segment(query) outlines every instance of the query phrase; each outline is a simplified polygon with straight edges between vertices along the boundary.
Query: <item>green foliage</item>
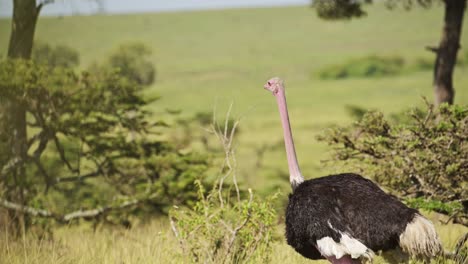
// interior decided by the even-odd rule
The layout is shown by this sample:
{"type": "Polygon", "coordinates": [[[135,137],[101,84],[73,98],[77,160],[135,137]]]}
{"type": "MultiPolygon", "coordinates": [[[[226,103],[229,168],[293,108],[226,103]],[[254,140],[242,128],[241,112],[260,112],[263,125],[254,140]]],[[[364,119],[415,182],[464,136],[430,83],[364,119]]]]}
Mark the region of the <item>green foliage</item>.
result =
{"type": "Polygon", "coordinates": [[[410,204],[419,207],[433,210],[453,216],[455,221],[467,225],[467,209],[466,205],[468,174],[468,123],[468,110],[466,106],[453,106],[443,105],[436,111],[430,104],[425,112],[417,111],[411,112],[407,123],[393,124],[385,119],[382,113],[373,111],[366,113],[361,120],[351,126],[331,129],[318,138],[334,147],[334,160],[342,161],[356,170],[364,172],[380,184],[400,196],[409,198],[410,204]]]}
{"type": "Polygon", "coordinates": [[[316,9],[318,16],[324,19],[328,19],[332,20],[339,19],[348,19],[360,17],[366,15],[366,12],[362,10],[362,4],[372,2],[372,0],[357,0],[359,1],[353,0],[312,0],[312,6],[316,9]]]}
{"type": "MultiPolygon", "coordinates": [[[[366,57],[353,59],[341,64],[326,66],[319,70],[317,74],[320,79],[334,79],[357,78],[365,78],[376,77],[393,76],[412,72],[433,70],[434,66],[434,59],[422,58],[424,57],[417,58],[412,62],[406,62],[402,57],[396,56],[389,57],[373,56],[368,56],[366,57]]],[[[468,61],[468,60],[463,58],[457,60],[457,65],[463,68],[466,64],[464,60],[468,61]]]]}
{"type": "MultiPolygon", "coordinates": [[[[238,121],[236,120],[229,131],[227,121],[223,129],[215,125],[213,132],[224,150],[225,157],[217,183],[206,192],[207,186],[197,181],[198,196],[195,205],[188,208],[175,207],[170,214],[170,218],[172,229],[180,244],[183,253],[194,263],[244,263],[250,261],[268,263],[271,249],[272,236],[276,218],[276,214],[273,201],[277,199],[277,194],[261,199],[253,196],[252,190],[248,188],[248,197],[246,197],[245,190],[240,188],[237,182],[237,173],[236,160],[232,145],[238,121]]],[[[225,120],[229,120],[230,108],[225,120]]]]}
{"type": "Polygon", "coordinates": [[[433,70],[434,66],[434,59],[421,58],[423,57],[416,59],[411,67],[415,70],[418,71],[422,71],[433,70]]]}
{"type": "Polygon", "coordinates": [[[188,209],[176,208],[171,211],[171,219],[174,231],[179,240],[183,253],[189,257],[194,263],[244,263],[250,260],[267,263],[271,252],[272,235],[276,220],[276,215],[273,204],[277,196],[272,196],[266,199],[254,198],[251,190],[249,189],[250,198],[237,198],[230,196],[229,188],[221,190],[216,185],[205,197],[205,187],[198,181],[198,198],[194,206],[188,209]]]}
{"type": "Polygon", "coordinates": [[[353,105],[346,105],[345,108],[348,113],[353,119],[358,120],[362,119],[362,117],[366,114],[367,110],[366,109],[359,106],[353,105]]]}
{"type": "Polygon", "coordinates": [[[79,55],[77,51],[67,46],[62,45],[52,46],[49,44],[38,42],[33,47],[32,56],[32,60],[39,64],[43,64],[47,65],[52,68],[59,67],[69,68],[73,68],[79,65],[79,55]]]}
{"type": "Polygon", "coordinates": [[[385,4],[389,9],[393,9],[399,7],[399,6],[407,10],[409,10],[416,6],[419,6],[424,8],[428,8],[432,6],[433,2],[439,2],[439,0],[408,0],[404,1],[396,0],[386,0],[385,4]]]}
{"type": "Polygon", "coordinates": [[[354,59],[349,61],[341,65],[335,65],[329,66],[324,68],[318,72],[318,76],[322,79],[340,79],[354,77],[375,77],[390,76],[399,74],[402,70],[404,64],[404,60],[400,57],[389,57],[369,56],[364,58],[354,59]]]}
{"type": "Polygon", "coordinates": [[[452,215],[463,209],[462,204],[458,202],[448,202],[444,203],[444,202],[438,200],[426,199],[422,197],[417,197],[419,198],[412,198],[406,199],[406,202],[410,207],[424,209],[428,211],[435,211],[450,215],[452,215]]]}
{"type": "MultiPolygon", "coordinates": [[[[336,20],[342,19],[346,19],[359,18],[366,15],[366,13],[363,9],[364,4],[370,4],[374,2],[373,0],[312,0],[312,6],[316,8],[317,15],[323,19],[336,20]]],[[[435,0],[408,0],[404,1],[396,0],[386,0],[385,2],[386,8],[393,9],[400,6],[407,10],[411,9],[416,5],[426,8],[430,7],[435,0]]]]}
{"type": "Polygon", "coordinates": [[[90,71],[112,71],[117,70],[120,76],[132,81],[143,86],[149,86],[155,81],[156,71],[151,59],[152,52],[150,48],[141,43],[129,43],[120,45],[105,61],[101,66],[96,64],[91,67],[90,71]]]}
{"type": "MultiPolygon", "coordinates": [[[[413,65],[408,65],[409,70],[416,71],[423,71],[432,70],[434,69],[434,65],[435,59],[431,58],[432,59],[420,57],[415,60],[412,64],[413,65]]],[[[456,66],[459,67],[466,67],[468,64],[468,52],[463,53],[459,51],[458,56],[456,62],[456,66]]]]}
{"type": "MultiPolygon", "coordinates": [[[[78,74],[70,69],[20,60],[8,60],[0,62],[0,98],[11,101],[23,106],[28,115],[28,129],[31,133],[28,139],[28,149],[27,160],[23,161],[26,171],[19,184],[14,172],[7,169],[10,158],[1,156],[0,192],[4,199],[36,209],[46,208],[55,220],[68,222],[63,215],[72,211],[79,212],[96,208],[109,208],[104,211],[84,218],[91,220],[113,222],[126,221],[127,217],[137,214],[141,216],[155,212],[164,212],[169,204],[189,204],[196,197],[194,181],[202,178],[209,165],[207,156],[192,152],[182,152],[171,142],[162,139],[161,135],[172,133],[163,122],[148,121],[149,112],[144,111],[145,101],[141,99],[138,93],[141,89],[135,83],[112,72],[89,73],[83,72],[78,74]],[[18,187],[24,194],[20,202],[13,194],[18,187]]],[[[1,131],[0,138],[7,139],[10,136],[1,131]]]]}

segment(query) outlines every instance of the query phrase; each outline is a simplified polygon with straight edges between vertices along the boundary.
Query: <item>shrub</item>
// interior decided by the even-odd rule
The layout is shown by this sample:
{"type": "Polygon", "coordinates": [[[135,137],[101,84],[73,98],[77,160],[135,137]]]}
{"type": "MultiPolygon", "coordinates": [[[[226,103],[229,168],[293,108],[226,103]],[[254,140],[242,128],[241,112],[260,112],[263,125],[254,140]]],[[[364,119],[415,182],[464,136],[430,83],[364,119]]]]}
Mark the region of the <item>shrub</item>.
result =
{"type": "Polygon", "coordinates": [[[322,79],[339,79],[353,77],[378,77],[395,75],[400,73],[404,64],[404,60],[399,57],[387,57],[369,56],[364,58],[354,59],[349,61],[341,65],[335,65],[329,66],[324,68],[318,72],[318,76],[322,79]]]}
{"type": "Polygon", "coordinates": [[[443,105],[438,109],[428,104],[427,110],[422,113],[417,111],[411,112],[407,123],[400,124],[388,122],[380,112],[372,111],[365,114],[362,119],[351,126],[330,129],[318,138],[334,147],[334,154],[333,159],[342,162],[353,169],[364,173],[395,194],[407,200],[410,205],[439,212],[451,216],[456,223],[468,224],[467,214],[468,206],[466,183],[468,179],[468,107],[456,105],[451,106],[443,105]]]}
{"type": "MultiPolygon", "coordinates": [[[[237,201],[219,197],[218,188],[213,188],[208,196],[204,196],[204,186],[198,182],[199,194],[196,204],[189,209],[176,208],[172,210],[171,215],[173,230],[179,240],[183,253],[194,262],[199,263],[243,263],[251,259],[267,263],[272,239],[272,235],[275,224],[276,216],[273,206],[273,197],[266,199],[254,198],[251,190],[249,190],[250,197],[237,201]],[[224,199],[223,203],[219,199],[224,199]]],[[[227,192],[223,191],[221,196],[225,196],[227,192]]]]}
{"type": "Polygon", "coordinates": [[[360,120],[366,113],[367,111],[366,109],[359,106],[353,105],[347,105],[346,104],[345,109],[350,116],[354,119],[356,120],[360,120]]]}
{"type": "Polygon", "coordinates": [[[219,177],[216,185],[206,195],[205,186],[197,181],[198,191],[198,198],[194,206],[186,208],[175,207],[170,214],[171,225],[175,235],[179,240],[183,254],[196,263],[244,263],[250,260],[256,262],[268,262],[273,229],[276,217],[273,200],[277,197],[273,196],[266,199],[254,198],[252,190],[248,190],[247,198],[237,184],[235,159],[233,155],[232,141],[237,124],[235,122],[231,130],[215,128],[217,137],[221,142],[226,155],[222,170],[223,174],[219,177]],[[226,180],[231,180],[229,184],[225,184],[226,180]]]}
{"type": "MultiPolygon", "coordinates": [[[[332,65],[324,67],[317,72],[317,76],[322,79],[331,79],[358,78],[366,78],[375,77],[392,76],[410,72],[434,70],[434,62],[435,58],[430,58],[420,57],[409,63],[407,63],[400,57],[390,57],[368,56],[361,58],[353,59],[341,64],[332,65]]],[[[457,66],[464,67],[468,64],[468,52],[460,53],[457,60],[457,66]]]]}
{"type": "Polygon", "coordinates": [[[151,59],[152,52],[149,47],[141,43],[129,43],[120,45],[116,50],[112,52],[110,56],[106,59],[104,63],[100,65],[96,64],[92,66],[91,71],[112,71],[117,70],[120,76],[132,81],[140,85],[146,86],[150,85],[155,81],[156,71],[151,59]]]}
{"type": "Polygon", "coordinates": [[[433,70],[434,68],[434,62],[435,58],[430,59],[421,57],[415,60],[412,66],[412,68],[416,71],[422,71],[433,70]]]}
{"type": "MultiPolygon", "coordinates": [[[[411,71],[421,71],[434,70],[435,57],[429,58],[425,58],[421,57],[419,58],[418,58],[409,66],[411,71]]],[[[456,62],[456,66],[459,67],[465,67],[468,63],[468,52],[463,53],[459,51],[458,56],[456,62]]]]}
{"type": "Polygon", "coordinates": [[[34,45],[32,52],[32,60],[39,64],[43,64],[47,65],[52,68],[58,67],[71,68],[75,67],[79,65],[79,53],[75,50],[69,47],[62,45],[52,46],[49,44],[39,42],[34,45]]]}

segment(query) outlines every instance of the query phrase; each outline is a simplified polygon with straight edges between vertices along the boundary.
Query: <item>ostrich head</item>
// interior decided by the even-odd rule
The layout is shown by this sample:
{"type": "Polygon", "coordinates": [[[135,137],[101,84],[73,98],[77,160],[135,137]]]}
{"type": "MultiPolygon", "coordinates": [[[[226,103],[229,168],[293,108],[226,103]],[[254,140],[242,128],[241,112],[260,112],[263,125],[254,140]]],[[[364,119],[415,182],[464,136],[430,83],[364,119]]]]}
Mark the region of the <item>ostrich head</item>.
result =
{"type": "Polygon", "coordinates": [[[265,89],[273,93],[273,95],[277,95],[280,90],[284,90],[284,81],[278,77],[274,77],[270,79],[269,79],[265,85],[264,86],[265,89]]]}

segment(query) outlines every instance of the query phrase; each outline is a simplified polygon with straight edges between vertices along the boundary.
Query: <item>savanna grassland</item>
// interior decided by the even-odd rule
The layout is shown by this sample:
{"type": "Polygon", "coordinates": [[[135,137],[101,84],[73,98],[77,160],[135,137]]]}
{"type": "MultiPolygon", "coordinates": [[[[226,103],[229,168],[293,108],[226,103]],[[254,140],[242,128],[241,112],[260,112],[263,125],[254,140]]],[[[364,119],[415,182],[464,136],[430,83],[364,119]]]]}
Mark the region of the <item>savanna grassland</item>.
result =
{"type": "MultiPolygon", "coordinates": [[[[432,100],[432,70],[408,71],[395,76],[367,78],[350,78],[338,80],[321,80],[316,73],[323,67],[370,55],[400,56],[409,62],[422,58],[433,59],[434,55],[426,51],[423,47],[439,43],[443,12],[441,5],[426,9],[416,8],[411,11],[396,10],[390,11],[379,5],[369,7],[368,16],[364,19],[341,22],[328,22],[318,19],[310,7],[247,9],[150,14],[59,17],[40,17],[35,38],[52,44],[64,44],[80,51],[82,68],[103,57],[114,47],[125,42],[143,42],[154,50],[153,59],[157,69],[157,82],[142,94],[147,97],[162,96],[148,107],[157,116],[166,116],[166,111],[175,112],[180,116],[190,117],[200,112],[213,112],[222,117],[232,102],[234,117],[240,118],[240,132],[235,143],[240,181],[260,195],[281,189],[284,201],[288,192],[286,159],[282,147],[266,152],[258,168],[257,150],[263,146],[282,144],[282,133],[274,98],[262,89],[264,82],[272,76],[280,76],[286,80],[289,109],[299,162],[307,179],[343,170],[339,167],[324,166],[321,161],[327,159],[329,147],[316,141],[315,136],[328,126],[336,124],[347,124],[353,121],[345,106],[357,106],[367,109],[376,109],[388,114],[401,112],[424,104],[422,96],[432,100]]],[[[153,223],[126,230],[104,228],[94,233],[87,227],[62,228],[56,232],[54,241],[38,240],[29,237],[17,242],[6,236],[0,238],[0,263],[185,263],[184,259],[177,255],[178,247],[165,219],[157,219],[153,223]]],[[[468,66],[456,68],[454,78],[456,104],[468,104],[468,66]]],[[[302,259],[280,239],[273,247],[272,263],[312,263],[302,259]]],[[[459,236],[468,230],[460,226],[439,224],[439,216],[432,215],[447,249],[451,249],[459,236]]],[[[0,53],[6,54],[9,34],[10,21],[3,18],[0,22],[0,53]]],[[[468,24],[466,18],[461,43],[460,56],[466,54],[465,45],[468,41],[468,24]]],[[[203,127],[195,128],[193,133],[207,133],[203,127]]],[[[282,228],[279,219],[278,238],[281,238],[282,228]]],[[[166,118],[170,124],[174,118],[166,118]]]]}

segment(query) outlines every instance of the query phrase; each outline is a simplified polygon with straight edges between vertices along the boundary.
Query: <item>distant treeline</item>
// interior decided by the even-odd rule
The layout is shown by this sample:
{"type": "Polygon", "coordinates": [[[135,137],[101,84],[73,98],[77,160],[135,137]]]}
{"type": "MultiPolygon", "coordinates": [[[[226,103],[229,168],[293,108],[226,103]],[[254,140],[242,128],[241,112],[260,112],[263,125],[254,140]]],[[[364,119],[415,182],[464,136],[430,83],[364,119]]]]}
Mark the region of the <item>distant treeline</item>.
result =
{"type": "MultiPolygon", "coordinates": [[[[392,76],[421,71],[428,71],[434,69],[434,59],[430,59],[422,57],[411,61],[406,60],[400,56],[381,56],[372,55],[364,57],[352,59],[340,64],[336,64],[323,67],[315,73],[320,79],[334,79],[357,78],[364,78],[379,77],[392,76]]],[[[457,61],[457,65],[463,67],[468,64],[468,51],[457,61]]]]}

